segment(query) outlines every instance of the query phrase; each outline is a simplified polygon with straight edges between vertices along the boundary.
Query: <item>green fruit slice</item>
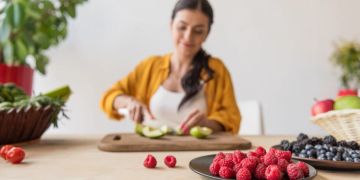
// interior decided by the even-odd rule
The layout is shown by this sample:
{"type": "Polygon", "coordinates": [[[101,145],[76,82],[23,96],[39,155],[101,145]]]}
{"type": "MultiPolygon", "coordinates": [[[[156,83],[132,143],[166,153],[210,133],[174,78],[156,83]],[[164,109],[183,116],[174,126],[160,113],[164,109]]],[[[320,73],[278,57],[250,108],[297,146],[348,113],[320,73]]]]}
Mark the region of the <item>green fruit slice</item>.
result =
{"type": "Polygon", "coordinates": [[[142,130],[142,134],[147,137],[154,139],[160,138],[161,137],[165,135],[165,133],[164,133],[159,129],[152,129],[151,127],[147,126],[145,126],[142,130]]]}
{"type": "Polygon", "coordinates": [[[184,134],[184,133],[180,127],[178,127],[177,129],[176,127],[175,134],[179,136],[185,135],[184,134]]]}
{"type": "Polygon", "coordinates": [[[196,126],[192,128],[191,127],[190,133],[192,136],[198,138],[203,139],[207,137],[212,134],[212,129],[211,129],[207,127],[204,127],[196,126]]]}
{"type": "Polygon", "coordinates": [[[135,133],[139,134],[139,135],[143,136],[143,132],[142,132],[144,127],[145,127],[143,124],[137,123],[135,125],[135,133]]]}
{"type": "Polygon", "coordinates": [[[165,134],[173,134],[174,132],[174,130],[170,127],[166,125],[164,125],[160,127],[160,130],[165,134]]]}

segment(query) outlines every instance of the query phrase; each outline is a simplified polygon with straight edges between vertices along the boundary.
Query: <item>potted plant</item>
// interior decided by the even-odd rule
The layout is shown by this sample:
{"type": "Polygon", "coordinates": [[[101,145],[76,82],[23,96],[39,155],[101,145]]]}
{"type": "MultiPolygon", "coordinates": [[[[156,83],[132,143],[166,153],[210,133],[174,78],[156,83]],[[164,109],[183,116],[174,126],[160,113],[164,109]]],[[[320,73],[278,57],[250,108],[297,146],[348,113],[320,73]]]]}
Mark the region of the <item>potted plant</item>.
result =
{"type": "Polygon", "coordinates": [[[68,18],[76,18],[76,7],[87,0],[2,0],[0,3],[0,83],[13,82],[24,90],[29,96],[32,91],[32,82],[34,70],[44,75],[46,72],[46,67],[49,62],[49,59],[45,52],[49,48],[57,45],[67,37],[67,30],[68,18]]]}
{"type": "MultiPolygon", "coordinates": [[[[331,59],[334,64],[340,67],[341,71],[341,83],[342,87],[348,90],[357,91],[357,90],[360,86],[360,44],[357,42],[354,41],[350,42],[344,42],[340,44],[337,45],[336,49],[333,54],[331,59]]],[[[341,93],[341,90],[338,92],[341,93]]]]}

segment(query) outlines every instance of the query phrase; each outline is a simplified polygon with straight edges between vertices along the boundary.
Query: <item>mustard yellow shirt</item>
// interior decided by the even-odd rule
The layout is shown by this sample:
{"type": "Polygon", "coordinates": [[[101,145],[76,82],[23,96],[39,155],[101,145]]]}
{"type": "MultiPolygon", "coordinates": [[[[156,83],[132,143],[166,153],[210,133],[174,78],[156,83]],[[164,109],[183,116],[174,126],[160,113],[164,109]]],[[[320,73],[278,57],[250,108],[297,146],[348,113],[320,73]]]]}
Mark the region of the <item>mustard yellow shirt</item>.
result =
{"type": "MultiPolygon", "coordinates": [[[[114,99],[118,96],[123,94],[132,96],[145,104],[149,107],[150,100],[161,84],[168,78],[170,67],[170,60],[171,54],[167,54],[162,56],[152,56],[144,60],[136,66],[136,68],[125,77],[114,84],[111,88],[106,91],[101,100],[100,105],[103,111],[112,119],[120,120],[122,117],[113,107],[114,99]]],[[[213,57],[209,59],[209,66],[214,72],[214,78],[205,83],[205,95],[207,103],[207,118],[210,120],[214,120],[220,123],[224,126],[225,130],[234,134],[237,134],[239,130],[241,119],[240,112],[236,103],[231,77],[227,69],[220,59],[214,58],[213,57]]],[[[207,75],[205,71],[202,71],[201,75],[201,79],[205,80],[207,75]]]]}

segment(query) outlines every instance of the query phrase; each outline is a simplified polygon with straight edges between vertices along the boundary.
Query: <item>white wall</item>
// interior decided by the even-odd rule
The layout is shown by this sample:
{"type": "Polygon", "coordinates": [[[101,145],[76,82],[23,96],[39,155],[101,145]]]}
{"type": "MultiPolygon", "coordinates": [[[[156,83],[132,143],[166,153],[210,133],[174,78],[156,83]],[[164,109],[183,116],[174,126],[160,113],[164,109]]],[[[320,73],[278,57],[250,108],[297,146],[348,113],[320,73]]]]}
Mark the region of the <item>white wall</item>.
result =
{"type": "MultiPolygon", "coordinates": [[[[265,129],[267,134],[296,134],[300,132],[316,134],[325,132],[309,121],[309,113],[314,97],[321,99],[335,96],[339,84],[338,73],[332,65],[329,60],[335,42],[342,39],[360,39],[360,25],[357,21],[360,17],[360,0],[303,0],[299,1],[281,0],[264,1],[256,0],[211,0],[215,13],[215,23],[205,47],[210,53],[223,59],[232,75],[237,97],[241,100],[257,99],[262,102],[264,111],[265,129]]],[[[35,92],[46,91],[64,84],[69,84],[74,92],[67,106],[70,120],[63,120],[58,130],[51,129],[46,133],[104,133],[120,131],[132,131],[132,125],[129,121],[119,122],[110,121],[100,109],[98,104],[102,93],[113,83],[125,75],[142,59],[150,55],[167,53],[173,49],[169,29],[169,19],[175,0],[91,0],[79,9],[77,18],[70,23],[69,36],[60,46],[49,51],[51,62],[46,76],[37,75],[35,82],[35,92]]]]}

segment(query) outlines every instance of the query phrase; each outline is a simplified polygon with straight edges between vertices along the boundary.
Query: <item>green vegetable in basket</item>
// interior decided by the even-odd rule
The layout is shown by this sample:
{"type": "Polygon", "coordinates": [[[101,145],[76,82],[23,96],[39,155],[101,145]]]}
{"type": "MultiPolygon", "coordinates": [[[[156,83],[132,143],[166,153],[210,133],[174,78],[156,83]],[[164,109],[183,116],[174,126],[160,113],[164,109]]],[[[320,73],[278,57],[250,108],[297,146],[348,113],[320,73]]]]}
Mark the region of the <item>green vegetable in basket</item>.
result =
{"type": "Polygon", "coordinates": [[[12,108],[13,108],[13,103],[9,102],[1,102],[0,105],[0,110],[8,110],[12,108]]]}
{"type": "Polygon", "coordinates": [[[8,83],[4,84],[0,84],[0,102],[12,102],[17,101],[23,99],[27,97],[26,93],[21,89],[15,86],[15,85],[11,83],[8,83]]]}
{"type": "Polygon", "coordinates": [[[43,95],[53,98],[57,98],[61,99],[65,101],[67,101],[72,92],[71,91],[70,87],[68,86],[65,86],[58,88],[48,92],[43,95]]]}
{"type": "Polygon", "coordinates": [[[14,108],[18,109],[35,107],[36,108],[40,108],[50,106],[54,109],[53,117],[51,117],[51,121],[54,126],[57,127],[58,115],[60,112],[65,117],[67,117],[64,112],[64,108],[65,103],[68,99],[71,94],[71,90],[68,86],[64,86],[56,89],[44,94],[42,94],[32,97],[27,96],[24,91],[17,87],[13,84],[0,84],[0,111],[5,110],[9,110],[14,108]]]}

